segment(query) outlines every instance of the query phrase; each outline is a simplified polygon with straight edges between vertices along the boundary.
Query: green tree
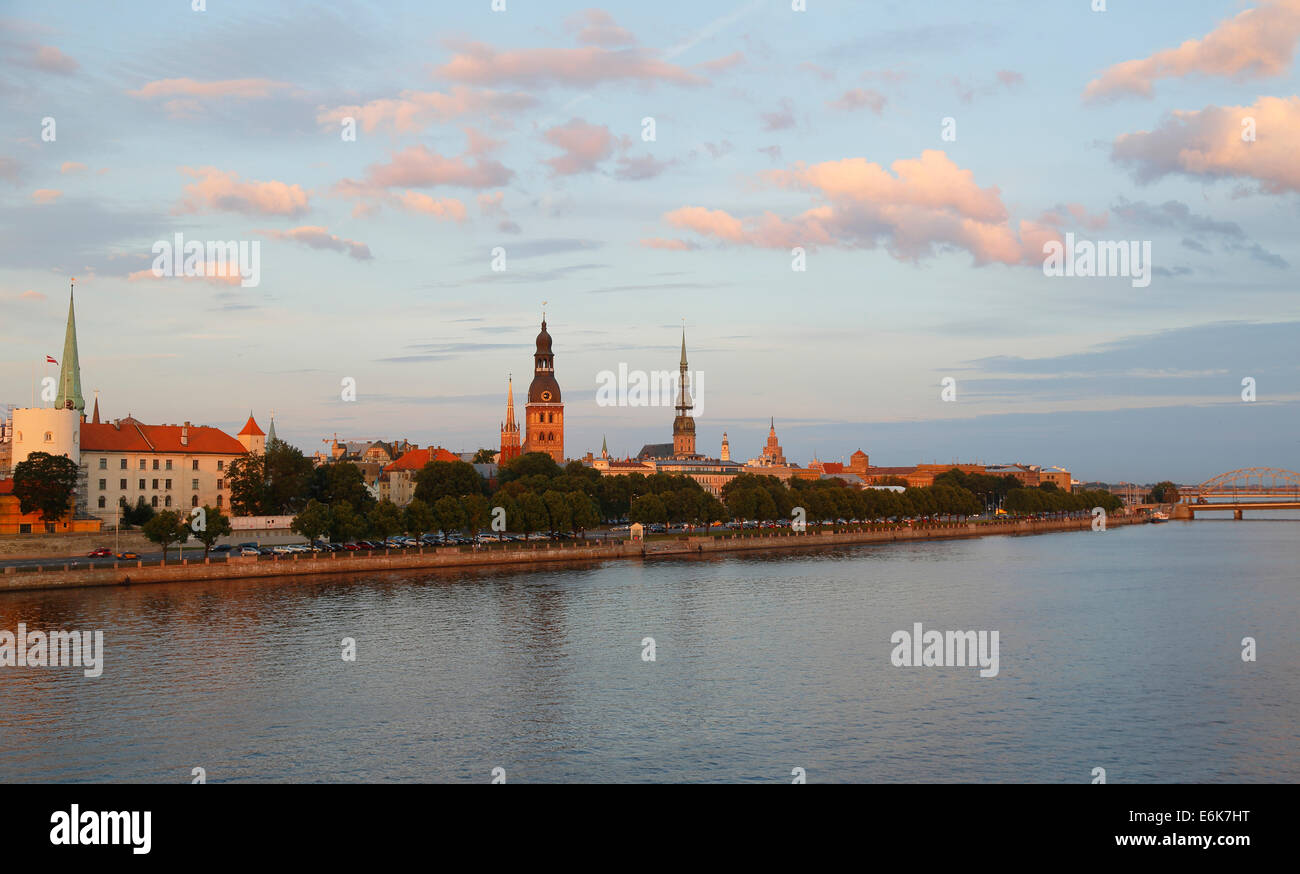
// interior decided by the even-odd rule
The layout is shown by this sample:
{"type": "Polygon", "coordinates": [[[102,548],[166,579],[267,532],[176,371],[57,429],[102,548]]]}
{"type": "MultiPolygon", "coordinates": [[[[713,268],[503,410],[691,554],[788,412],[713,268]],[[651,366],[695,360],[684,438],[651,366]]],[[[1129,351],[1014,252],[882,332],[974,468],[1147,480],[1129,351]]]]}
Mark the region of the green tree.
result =
{"type": "Polygon", "coordinates": [[[332,505],[341,500],[347,500],[353,507],[367,513],[377,501],[366,486],[363,472],[359,466],[351,462],[333,462],[314,468],[309,495],[323,504],[332,505]]]}
{"type": "Polygon", "coordinates": [[[528,533],[545,529],[549,525],[550,519],[546,504],[540,496],[532,492],[522,495],[518,502],[519,513],[522,518],[523,532],[528,533]]]}
{"type": "Polygon", "coordinates": [[[1179,500],[1180,494],[1176,485],[1170,481],[1161,481],[1154,486],[1143,503],[1174,503],[1179,500]]]}
{"type": "Polygon", "coordinates": [[[403,509],[403,530],[409,535],[417,537],[436,529],[437,521],[433,508],[425,502],[419,499],[414,499],[403,509]]]}
{"type": "Polygon", "coordinates": [[[65,456],[53,455],[43,452],[33,452],[26,459],[15,466],[13,472],[13,493],[18,499],[21,512],[25,514],[40,512],[45,520],[53,522],[70,513],[79,470],[77,464],[65,456]]]}
{"type": "Polygon", "coordinates": [[[204,559],[208,558],[210,550],[217,540],[232,533],[232,527],[229,519],[220,509],[205,505],[200,508],[202,512],[196,515],[192,511],[189,523],[189,527],[193,533],[194,538],[204,545],[204,559]]]}
{"type": "Polygon", "coordinates": [[[485,482],[472,465],[462,461],[430,461],[416,475],[414,496],[433,506],[439,499],[449,496],[455,498],[470,494],[483,494],[485,490],[485,482]]]}
{"type": "Polygon", "coordinates": [[[158,513],[142,526],[142,531],[147,539],[160,545],[163,552],[163,561],[166,561],[168,547],[173,543],[184,543],[192,533],[187,521],[180,513],[170,510],[165,510],[158,513]]]}
{"type": "Polygon", "coordinates": [[[473,464],[488,464],[493,463],[496,456],[499,450],[488,448],[481,448],[476,451],[472,461],[473,464]]]}
{"type": "Polygon", "coordinates": [[[434,503],[433,510],[443,534],[450,535],[465,526],[466,520],[462,503],[458,498],[445,494],[434,503]]]}
{"type": "Polygon", "coordinates": [[[548,520],[548,530],[553,533],[566,531],[572,527],[570,508],[565,493],[554,490],[548,490],[542,496],[546,509],[548,520]]]}
{"type": "Polygon", "coordinates": [[[538,452],[529,452],[512,459],[498,468],[498,481],[503,485],[514,480],[534,475],[541,475],[550,480],[561,474],[561,468],[548,453],[538,452]]]}
{"type": "Polygon", "coordinates": [[[370,530],[381,540],[385,540],[401,529],[403,523],[401,511],[391,500],[384,500],[379,502],[372,508],[367,517],[370,530]]]}
{"type": "Polygon", "coordinates": [[[339,501],[329,507],[330,531],[332,540],[342,542],[350,542],[361,536],[366,529],[366,518],[361,514],[347,501],[339,501]]]}
{"type": "Polygon", "coordinates": [[[230,493],[231,510],[238,515],[259,515],[263,506],[265,486],[265,468],[263,455],[249,453],[231,460],[224,477],[230,493]]]}
{"type": "Polygon", "coordinates": [[[461,497],[461,504],[469,531],[476,533],[487,529],[491,521],[491,510],[487,498],[479,494],[474,494],[461,497]]]}
{"type": "Polygon", "coordinates": [[[630,504],[629,517],[632,521],[644,524],[663,523],[667,522],[667,509],[659,495],[647,494],[635,498],[630,504]]]}
{"type": "Polygon", "coordinates": [[[600,515],[595,501],[583,493],[571,492],[566,495],[569,509],[571,524],[581,535],[588,529],[600,524],[600,515]]]}
{"type": "Polygon", "coordinates": [[[120,499],[122,510],[121,520],[127,527],[140,526],[149,521],[155,514],[154,508],[146,502],[144,496],[139,496],[134,507],[127,505],[125,498],[120,499]]]}
{"type": "Polygon", "coordinates": [[[302,535],[310,542],[314,542],[322,535],[330,531],[331,525],[331,515],[329,506],[315,499],[310,499],[303,510],[293,519],[290,526],[291,530],[302,535]]]}

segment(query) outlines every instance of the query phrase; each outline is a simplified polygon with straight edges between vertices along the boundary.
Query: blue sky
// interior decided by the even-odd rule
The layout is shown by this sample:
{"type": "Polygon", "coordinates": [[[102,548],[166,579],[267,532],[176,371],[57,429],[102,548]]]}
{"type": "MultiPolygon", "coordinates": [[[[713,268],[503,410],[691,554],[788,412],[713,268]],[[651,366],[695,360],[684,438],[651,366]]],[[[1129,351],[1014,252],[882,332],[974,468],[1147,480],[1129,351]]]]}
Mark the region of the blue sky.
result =
{"type": "Polygon", "coordinates": [[[713,453],[726,429],[736,458],[758,455],[771,416],[792,459],[838,459],[861,447],[884,466],[952,459],[1064,465],[1081,478],[1197,481],[1245,464],[1298,468],[1297,278],[1300,0],[1233,2],[1051,2],[854,3],[810,0],[804,13],[781,1],[658,4],[458,3],[209,3],[201,13],[180,2],[113,7],[7,1],[0,22],[0,403],[29,403],[32,363],[61,352],[68,276],[77,276],[83,386],[108,416],[238,427],[251,407],[262,422],[274,407],[279,435],[312,452],[324,437],[411,439],[459,450],[496,445],[508,373],[524,389],[544,300],[567,410],[566,449],[575,456],[607,440],[618,455],[670,438],[671,410],[597,407],[596,373],[617,368],[673,369],[685,319],[692,368],[706,374],[699,447],[713,453]],[[261,241],[261,284],[148,276],[154,242],[180,233],[188,239],[261,241]],[[1092,240],[1151,241],[1154,276],[1145,289],[1122,277],[1045,277],[1041,240],[1068,232],[1092,240]],[[1243,117],[1257,120],[1253,143],[1235,135],[1243,117]],[[791,270],[792,246],[806,248],[807,271],[791,270]],[[340,400],[342,378],[356,379],[357,401],[340,400]],[[359,120],[355,142],[341,137],[342,117],[359,120]],[[1257,401],[1240,400],[1244,377],[1256,380],[1257,401]],[[941,401],[943,378],[956,379],[956,401],[941,401]],[[506,270],[491,270],[493,248],[505,249],[506,270]],[[643,118],[655,119],[655,141],[642,139],[643,118]],[[55,140],[42,139],[43,118],[55,119],[55,140]]]}

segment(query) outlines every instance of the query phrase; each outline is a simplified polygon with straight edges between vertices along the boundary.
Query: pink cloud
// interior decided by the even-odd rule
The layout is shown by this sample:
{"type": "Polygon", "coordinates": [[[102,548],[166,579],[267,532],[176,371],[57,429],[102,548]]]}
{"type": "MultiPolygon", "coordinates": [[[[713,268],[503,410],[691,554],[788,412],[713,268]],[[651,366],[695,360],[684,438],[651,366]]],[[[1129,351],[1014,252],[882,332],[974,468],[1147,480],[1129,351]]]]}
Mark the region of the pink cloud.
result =
{"type": "Polygon", "coordinates": [[[60,168],[60,172],[65,175],[78,174],[87,170],[87,165],[78,162],[68,161],[62,164],[60,168]]]}
{"type": "MultiPolygon", "coordinates": [[[[422,145],[417,145],[393,154],[389,163],[370,165],[364,185],[371,188],[453,186],[477,189],[497,187],[507,184],[513,176],[513,172],[495,160],[487,159],[467,160],[463,157],[446,157],[422,145]]],[[[341,185],[359,185],[345,180],[341,185]]]]}
{"type": "Polygon", "coordinates": [[[404,90],[395,98],[377,99],[364,104],[340,106],[320,111],[316,117],[319,124],[337,127],[344,118],[355,118],[364,132],[371,132],[383,128],[399,133],[420,132],[432,124],[480,114],[493,115],[520,111],[535,105],[537,101],[532,96],[517,92],[505,92],[456,86],[448,92],[404,90]]]}
{"type": "Polygon", "coordinates": [[[564,154],[544,161],[552,168],[553,174],[559,176],[590,172],[596,169],[598,164],[612,155],[616,144],[615,139],[606,126],[590,124],[575,118],[565,124],[552,127],[544,133],[544,140],[562,150],[564,154]]]}
{"type": "Polygon", "coordinates": [[[943,151],[928,150],[917,159],[896,160],[888,170],[861,157],[766,172],[760,178],[779,187],[810,192],[819,202],[789,219],[768,211],[748,217],[736,217],[725,211],[689,205],[664,215],[667,224],[731,244],[768,248],[833,246],[870,249],[882,244],[896,259],[914,261],[954,248],[970,252],[976,263],[1041,264],[1043,242],[1060,238],[1057,229],[1043,222],[1021,221],[1013,228],[996,187],[979,188],[971,172],[956,166],[943,151]]]}
{"type": "Polygon", "coordinates": [[[79,64],[56,47],[52,46],[37,46],[30,62],[31,66],[45,72],[67,75],[73,73],[79,68],[79,64]]]}
{"type": "Polygon", "coordinates": [[[641,246],[647,248],[677,251],[687,251],[696,250],[700,247],[694,242],[679,239],[657,238],[645,238],[640,241],[641,246]]]}
{"type": "Polygon", "coordinates": [[[1126,61],[1111,66],[1088,84],[1083,97],[1088,101],[1128,94],[1152,97],[1154,80],[1198,74],[1243,78],[1284,75],[1289,69],[1300,37],[1300,0],[1269,0],[1254,8],[1245,10],[1230,19],[1223,21],[1202,39],[1189,39],[1176,48],[1164,50],[1145,58],[1126,61]]]}
{"type": "Polygon", "coordinates": [[[872,89],[853,88],[843,93],[837,100],[828,103],[833,108],[849,111],[866,108],[878,115],[882,112],[887,100],[883,94],[872,89]]]}
{"type": "Polygon", "coordinates": [[[299,216],[308,210],[308,193],[297,184],[291,185],[277,181],[253,181],[241,182],[234,171],[222,171],[210,165],[199,168],[181,167],[180,172],[199,180],[184,187],[185,197],[173,212],[180,213],[194,213],[208,211],[222,211],[264,215],[299,216]]]}
{"type": "Polygon", "coordinates": [[[54,202],[60,198],[63,193],[61,190],[47,189],[36,189],[31,195],[33,202],[40,204],[49,204],[54,202]]]}
{"type": "Polygon", "coordinates": [[[291,87],[288,83],[258,78],[200,81],[189,78],[174,78],[148,82],[138,90],[126,92],[129,96],[145,99],[176,97],[203,98],[215,98],[232,97],[240,99],[259,99],[271,97],[275,91],[291,87]]]}
{"type": "Polygon", "coordinates": [[[400,195],[395,196],[395,204],[410,212],[458,221],[464,221],[466,217],[466,208],[460,200],[453,198],[443,198],[437,199],[419,192],[406,191],[400,195]]]}
{"type": "Polygon", "coordinates": [[[1253,106],[1210,106],[1198,111],[1174,111],[1153,131],[1142,131],[1118,136],[1112,145],[1112,160],[1133,166],[1138,181],[1147,182],[1175,173],[1204,178],[1237,177],[1257,180],[1265,193],[1300,191],[1300,162],[1297,158],[1296,142],[1300,142],[1300,97],[1259,97],[1253,106]],[[1254,119],[1256,141],[1244,141],[1245,119],[1254,119]]]}
{"type": "Polygon", "coordinates": [[[455,81],[483,85],[508,82],[538,86],[558,84],[586,86],[611,81],[663,82],[682,85],[703,85],[707,81],[682,67],[663,61],[647,50],[635,49],[611,50],[595,46],[579,48],[547,48],[499,50],[484,42],[454,44],[456,52],[451,60],[435,70],[438,75],[455,81]]]}
{"type": "Polygon", "coordinates": [[[156,274],[151,267],[129,273],[127,277],[128,281],[159,281],[168,279],[177,280],[188,280],[230,285],[240,285],[243,280],[237,263],[226,263],[204,260],[195,265],[202,269],[202,274],[195,276],[183,275],[169,276],[156,274]]]}
{"type": "Polygon", "coordinates": [[[327,228],[320,226],[302,226],[287,230],[258,230],[254,232],[272,239],[285,240],[299,243],[314,249],[330,250],[345,253],[357,260],[371,260],[372,256],[368,244],[341,238],[328,232],[327,228]]]}
{"type": "Polygon", "coordinates": [[[617,25],[612,15],[602,10],[593,8],[582,11],[570,17],[566,23],[567,30],[577,33],[577,40],[580,44],[599,46],[608,48],[633,45],[636,41],[631,32],[617,25]]]}
{"type": "Polygon", "coordinates": [[[695,65],[698,68],[710,72],[722,72],[739,65],[744,62],[744,53],[737,51],[727,55],[713,60],[705,61],[695,65]]]}

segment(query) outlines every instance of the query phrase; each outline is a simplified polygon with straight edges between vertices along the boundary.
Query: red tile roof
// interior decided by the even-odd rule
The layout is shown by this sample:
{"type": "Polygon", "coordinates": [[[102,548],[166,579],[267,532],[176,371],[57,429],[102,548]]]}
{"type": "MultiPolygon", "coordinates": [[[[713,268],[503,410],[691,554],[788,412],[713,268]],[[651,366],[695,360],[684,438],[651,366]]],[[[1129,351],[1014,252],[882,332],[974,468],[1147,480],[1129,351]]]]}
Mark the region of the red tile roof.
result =
{"type": "Polygon", "coordinates": [[[81,427],[81,448],[84,453],[94,451],[187,454],[245,454],[245,448],[237,439],[214,427],[188,425],[188,445],[181,445],[181,434],[186,426],[169,425],[155,426],[145,425],[128,418],[118,423],[83,423],[81,427]]]}
{"type": "Polygon", "coordinates": [[[431,461],[460,461],[458,456],[440,447],[408,451],[395,461],[384,467],[385,472],[397,470],[419,470],[431,461]]]}
{"type": "Polygon", "coordinates": [[[238,432],[238,436],[252,435],[253,436],[265,436],[265,434],[256,423],[251,413],[248,419],[242,430],[238,432]]]}
{"type": "Polygon", "coordinates": [[[836,474],[845,472],[845,466],[843,463],[827,462],[822,462],[822,471],[827,474],[836,474]]]}

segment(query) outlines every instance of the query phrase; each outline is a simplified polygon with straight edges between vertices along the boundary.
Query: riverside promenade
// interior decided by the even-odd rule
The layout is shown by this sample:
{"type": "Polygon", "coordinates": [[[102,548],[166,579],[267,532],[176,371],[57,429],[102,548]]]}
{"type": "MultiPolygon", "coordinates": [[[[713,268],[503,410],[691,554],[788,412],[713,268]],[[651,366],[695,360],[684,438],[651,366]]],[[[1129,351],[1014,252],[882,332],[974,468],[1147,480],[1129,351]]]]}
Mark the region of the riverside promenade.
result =
{"type": "MultiPolygon", "coordinates": [[[[31,568],[5,567],[0,579],[0,592],[39,590],[342,573],[372,573],[403,570],[520,565],[559,562],[686,557],[738,551],[818,548],[993,536],[1018,536],[1071,531],[1091,532],[1092,518],[1073,519],[873,525],[793,533],[785,531],[689,536],[643,541],[575,541],[567,543],[509,544],[476,547],[431,547],[419,549],[268,557],[224,557],[153,562],[114,562],[110,564],[76,566],[63,564],[31,568]]],[[[1145,522],[1135,517],[1110,517],[1107,528],[1145,522]]]]}

